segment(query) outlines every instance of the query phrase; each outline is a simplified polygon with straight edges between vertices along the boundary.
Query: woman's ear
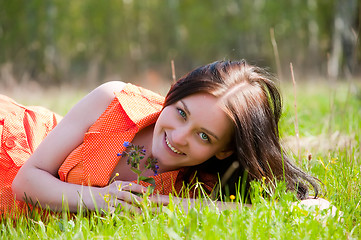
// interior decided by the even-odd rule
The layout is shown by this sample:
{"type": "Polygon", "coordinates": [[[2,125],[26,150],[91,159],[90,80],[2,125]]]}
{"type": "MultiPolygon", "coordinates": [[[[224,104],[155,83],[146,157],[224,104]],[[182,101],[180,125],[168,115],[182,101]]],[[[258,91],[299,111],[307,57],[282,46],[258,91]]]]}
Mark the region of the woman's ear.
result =
{"type": "Polygon", "coordinates": [[[232,155],[234,151],[232,150],[223,150],[225,151],[221,151],[216,154],[215,155],[216,158],[220,160],[222,160],[232,155]]]}

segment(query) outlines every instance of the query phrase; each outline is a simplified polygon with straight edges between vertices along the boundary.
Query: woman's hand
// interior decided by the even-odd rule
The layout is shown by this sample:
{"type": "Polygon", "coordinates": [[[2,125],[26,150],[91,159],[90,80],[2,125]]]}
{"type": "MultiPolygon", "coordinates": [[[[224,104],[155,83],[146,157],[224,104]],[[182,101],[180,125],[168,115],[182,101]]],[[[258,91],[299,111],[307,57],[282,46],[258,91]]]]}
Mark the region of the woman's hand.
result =
{"type": "Polygon", "coordinates": [[[308,198],[300,201],[300,204],[307,207],[318,207],[320,210],[327,209],[331,206],[330,202],[322,198],[318,198],[310,197],[308,198]]]}
{"type": "Polygon", "coordinates": [[[137,184],[130,182],[119,181],[115,181],[106,187],[100,189],[98,196],[94,196],[95,200],[96,198],[95,208],[99,208],[108,211],[113,212],[116,208],[120,206],[123,210],[128,210],[140,213],[140,205],[143,200],[143,198],[135,194],[137,193],[142,194],[146,192],[147,188],[137,184]]]}
{"type": "Polygon", "coordinates": [[[234,210],[239,209],[243,206],[251,207],[251,205],[249,204],[241,204],[236,202],[232,202],[214,201],[208,198],[201,199],[187,198],[181,198],[172,196],[171,198],[168,195],[153,195],[148,199],[152,202],[158,205],[168,206],[171,200],[172,199],[173,204],[175,205],[182,206],[183,210],[187,213],[190,209],[197,205],[199,205],[202,207],[206,206],[208,207],[217,209],[221,211],[226,210],[234,210]]]}
{"type": "MultiPolygon", "coordinates": [[[[318,208],[319,210],[323,210],[327,211],[327,215],[334,216],[335,216],[338,211],[339,210],[328,201],[322,198],[320,198],[308,197],[308,198],[299,202],[293,203],[293,205],[299,206],[304,208],[308,210],[318,208]]],[[[343,213],[339,211],[340,216],[344,215],[343,214],[343,213]]]]}
{"type": "MultiPolygon", "coordinates": [[[[193,208],[197,200],[192,198],[181,198],[173,196],[170,197],[169,195],[162,195],[157,194],[150,196],[148,199],[151,203],[156,205],[159,206],[168,206],[170,203],[171,202],[175,205],[180,206],[184,211],[186,213],[192,208],[193,208]]],[[[161,210],[159,209],[161,208],[157,207],[153,209],[153,211],[158,212],[161,210]]]]}
{"type": "MultiPolygon", "coordinates": [[[[149,200],[153,203],[158,205],[162,205],[165,206],[169,205],[170,201],[170,199],[169,195],[161,195],[157,194],[149,197],[149,200]]],[[[173,196],[172,198],[174,203],[175,204],[179,204],[181,201],[181,199],[173,196]]]]}

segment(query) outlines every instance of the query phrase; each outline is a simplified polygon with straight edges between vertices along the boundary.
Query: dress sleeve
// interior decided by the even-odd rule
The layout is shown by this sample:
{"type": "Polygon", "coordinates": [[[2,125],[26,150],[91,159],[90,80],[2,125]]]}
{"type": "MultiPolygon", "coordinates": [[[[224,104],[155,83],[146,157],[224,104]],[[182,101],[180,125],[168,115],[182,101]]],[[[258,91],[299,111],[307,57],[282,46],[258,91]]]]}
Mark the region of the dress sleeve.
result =
{"type": "Polygon", "coordinates": [[[67,182],[78,184],[105,187],[109,182],[111,176],[119,160],[117,153],[121,153],[124,149],[123,143],[127,141],[131,142],[138,131],[145,127],[155,123],[159,115],[163,105],[164,98],[148,90],[135,86],[131,84],[127,84],[123,90],[115,93],[115,98],[99,118],[89,129],[84,138],[83,143],[76,148],[64,161],[58,172],[60,179],[67,182]]]}
{"type": "Polygon", "coordinates": [[[164,97],[161,96],[149,90],[131,84],[127,84],[126,88],[125,88],[120,92],[115,94],[120,104],[131,120],[141,129],[149,125],[149,121],[155,121],[159,115],[159,112],[163,109],[164,97]]]}
{"type": "Polygon", "coordinates": [[[61,117],[55,113],[42,107],[34,106],[27,107],[17,103],[13,100],[7,97],[0,95],[0,118],[3,123],[3,129],[1,135],[1,139],[3,144],[3,149],[10,157],[17,166],[21,166],[30,156],[35,150],[41,142],[47,135],[58,123],[61,119],[61,117]]]}

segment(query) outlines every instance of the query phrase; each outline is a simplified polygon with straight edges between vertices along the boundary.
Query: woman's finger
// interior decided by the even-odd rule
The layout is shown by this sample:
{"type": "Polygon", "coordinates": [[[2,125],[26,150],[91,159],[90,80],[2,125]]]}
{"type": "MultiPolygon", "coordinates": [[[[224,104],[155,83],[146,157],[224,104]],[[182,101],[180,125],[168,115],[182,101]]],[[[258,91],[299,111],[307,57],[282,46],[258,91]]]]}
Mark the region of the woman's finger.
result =
{"type": "Polygon", "coordinates": [[[115,202],[114,208],[120,208],[121,211],[128,211],[140,214],[141,213],[141,209],[138,207],[132,204],[130,204],[126,202],[119,200],[115,202]]]}
{"type": "MultiPolygon", "coordinates": [[[[162,195],[156,194],[158,195],[153,195],[149,197],[149,200],[154,203],[159,205],[161,204],[165,206],[169,204],[170,202],[170,197],[167,195],[162,195]]],[[[180,201],[181,200],[177,197],[172,197],[172,201],[176,204],[178,204],[180,201]]]]}
{"type": "MultiPolygon", "coordinates": [[[[103,197],[102,198],[102,202],[103,201],[107,204],[112,201],[119,200],[126,202],[130,204],[140,205],[144,198],[136,195],[137,192],[134,190],[127,190],[130,183],[128,182],[118,182],[117,184],[113,183],[106,187],[102,189],[102,193],[98,194],[103,197]]],[[[138,187],[135,189],[139,189],[138,187]]]]}
{"type": "Polygon", "coordinates": [[[127,211],[139,214],[141,213],[141,209],[137,207],[136,206],[120,200],[116,199],[109,203],[107,207],[107,211],[110,213],[115,213],[117,209],[120,209],[122,213],[127,211]]]}
{"type": "Polygon", "coordinates": [[[114,183],[118,188],[118,190],[128,191],[140,193],[145,193],[147,192],[147,188],[141,185],[135,183],[129,182],[119,181],[115,181],[114,183]]]}
{"type": "Polygon", "coordinates": [[[117,199],[128,203],[133,204],[140,205],[143,200],[144,199],[136,195],[131,192],[125,191],[116,191],[113,196],[117,199]]]}

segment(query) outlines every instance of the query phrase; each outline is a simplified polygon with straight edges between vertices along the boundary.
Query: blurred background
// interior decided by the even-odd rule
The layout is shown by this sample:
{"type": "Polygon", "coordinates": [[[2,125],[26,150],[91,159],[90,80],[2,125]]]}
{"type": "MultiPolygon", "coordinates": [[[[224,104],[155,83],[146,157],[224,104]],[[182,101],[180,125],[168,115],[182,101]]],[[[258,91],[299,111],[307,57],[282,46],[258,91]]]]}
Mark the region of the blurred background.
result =
{"type": "Polygon", "coordinates": [[[229,59],[234,60],[245,59],[249,62],[267,68],[283,81],[291,81],[290,64],[292,62],[297,81],[304,81],[361,79],[361,51],[359,38],[361,17],[360,0],[280,0],[276,1],[264,0],[205,0],[201,1],[187,0],[74,0],[70,1],[56,0],[0,0],[0,92],[26,85],[28,89],[40,87],[44,88],[65,85],[78,88],[90,88],[109,80],[120,80],[140,84],[155,90],[173,81],[171,62],[174,61],[174,72],[177,78],[196,67],[216,60],[229,59]]]}

